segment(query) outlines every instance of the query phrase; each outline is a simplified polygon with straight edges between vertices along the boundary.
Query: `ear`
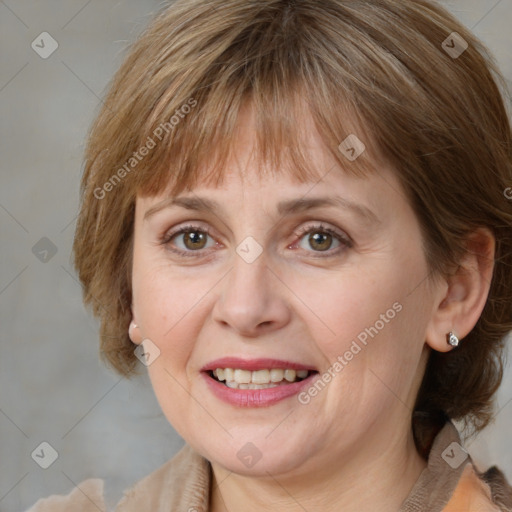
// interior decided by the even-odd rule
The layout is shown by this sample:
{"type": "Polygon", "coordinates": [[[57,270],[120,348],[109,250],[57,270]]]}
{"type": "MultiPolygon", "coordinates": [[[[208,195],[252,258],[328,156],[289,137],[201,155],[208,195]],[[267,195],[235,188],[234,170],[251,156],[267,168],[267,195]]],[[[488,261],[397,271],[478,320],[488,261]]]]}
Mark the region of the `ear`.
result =
{"type": "Polygon", "coordinates": [[[129,326],[128,333],[130,338],[133,343],[139,345],[141,344],[143,339],[140,328],[133,310],[133,305],[131,308],[132,314],[132,318],[129,326]]]}
{"type": "Polygon", "coordinates": [[[440,352],[447,352],[453,348],[447,343],[447,334],[452,331],[461,340],[471,331],[477,322],[484,308],[489,292],[494,267],[495,239],[490,230],[486,228],[478,228],[467,239],[467,251],[457,269],[454,273],[439,280],[436,286],[437,294],[434,311],[426,332],[426,342],[431,348],[440,352]]]}

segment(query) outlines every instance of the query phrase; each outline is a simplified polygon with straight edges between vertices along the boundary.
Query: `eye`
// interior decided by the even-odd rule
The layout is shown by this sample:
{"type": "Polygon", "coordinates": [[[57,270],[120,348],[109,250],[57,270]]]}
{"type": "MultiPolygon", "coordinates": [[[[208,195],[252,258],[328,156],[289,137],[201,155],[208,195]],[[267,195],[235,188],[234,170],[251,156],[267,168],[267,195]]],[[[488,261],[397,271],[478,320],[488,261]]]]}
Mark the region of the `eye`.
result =
{"type": "Polygon", "coordinates": [[[211,239],[211,235],[208,229],[201,226],[193,225],[188,225],[180,228],[176,231],[170,233],[166,233],[162,238],[161,243],[168,246],[170,250],[182,255],[194,255],[190,253],[198,252],[203,249],[208,249],[216,245],[215,241],[211,239]]]}
{"type": "Polygon", "coordinates": [[[340,232],[322,224],[315,225],[310,225],[300,229],[297,235],[301,237],[298,243],[294,244],[293,248],[298,245],[302,249],[311,252],[311,248],[315,252],[327,252],[326,256],[336,254],[345,248],[352,247],[352,243],[348,237],[340,232]]]}

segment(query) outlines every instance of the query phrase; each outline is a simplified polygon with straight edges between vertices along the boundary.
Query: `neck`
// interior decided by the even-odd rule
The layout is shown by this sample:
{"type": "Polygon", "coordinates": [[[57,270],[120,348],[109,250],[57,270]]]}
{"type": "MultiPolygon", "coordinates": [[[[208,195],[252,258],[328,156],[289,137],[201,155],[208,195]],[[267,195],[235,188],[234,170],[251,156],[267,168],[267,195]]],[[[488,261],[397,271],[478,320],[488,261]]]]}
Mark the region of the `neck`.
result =
{"type": "Polygon", "coordinates": [[[342,463],[326,464],[325,469],[300,475],[270,475],[266,477],[253,478],[235,474],[212,463],[213,479],[211,490],[210,507],[211,512],[226,512],[230,510],[242,509],[247,512],[281,511],[286,512],[326,512],[337,511],[352,512],[377,509],[381,512],[397,512],[426,465],[426,461],[417,453],[411,431],[390,443],[366,443],[364,448],[356,451],[342,463]]]}

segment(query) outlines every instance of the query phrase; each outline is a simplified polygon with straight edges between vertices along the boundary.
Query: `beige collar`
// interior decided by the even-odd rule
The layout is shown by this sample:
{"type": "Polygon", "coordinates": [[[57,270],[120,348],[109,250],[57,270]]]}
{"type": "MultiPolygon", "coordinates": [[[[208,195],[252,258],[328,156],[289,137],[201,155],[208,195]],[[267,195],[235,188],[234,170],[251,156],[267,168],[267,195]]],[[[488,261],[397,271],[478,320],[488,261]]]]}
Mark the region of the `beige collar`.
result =
{"type": "Polygon", "coordinates": [[[129,490],[125,491],[125,495],[115,508],[116,512],[139,512],[149,510],[153,512],[168,512],[177,510],[185,512],[208,512],[209,505],[210,483],[212,479],[211,465],[208,461],[186,444],[173,458],[157,470],[140,481],[129,490]]]}
{"type": "Polygon", "coordinates": [[[429,455],[427,467],[423,470],[408,496],[402,505],[399,512],[443,512],[451,498],[461,478],[466,466],[473,467],[471,458],[463,448],[459,433],[453,424],[449,420],[436,436],[429,455]]]}

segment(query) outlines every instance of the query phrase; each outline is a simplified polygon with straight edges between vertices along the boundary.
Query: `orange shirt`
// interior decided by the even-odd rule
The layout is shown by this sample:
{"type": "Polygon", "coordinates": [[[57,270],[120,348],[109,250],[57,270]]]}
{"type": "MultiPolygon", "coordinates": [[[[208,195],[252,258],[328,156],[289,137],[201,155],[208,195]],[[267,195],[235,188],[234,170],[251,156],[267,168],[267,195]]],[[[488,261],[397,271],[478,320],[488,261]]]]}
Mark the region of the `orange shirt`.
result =
{"type": "Polygon", "coordinates": [[[503,509],[492,503],[492,496],[490,487],[481,479],[477,475],[472,464],[468,464],[465,468],[460,480],[451,498],[442,512],[502,512],[503,509]]]}

